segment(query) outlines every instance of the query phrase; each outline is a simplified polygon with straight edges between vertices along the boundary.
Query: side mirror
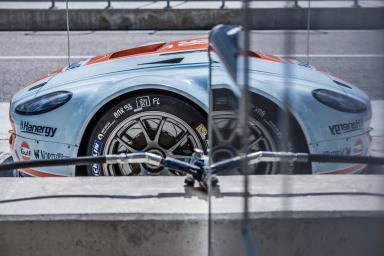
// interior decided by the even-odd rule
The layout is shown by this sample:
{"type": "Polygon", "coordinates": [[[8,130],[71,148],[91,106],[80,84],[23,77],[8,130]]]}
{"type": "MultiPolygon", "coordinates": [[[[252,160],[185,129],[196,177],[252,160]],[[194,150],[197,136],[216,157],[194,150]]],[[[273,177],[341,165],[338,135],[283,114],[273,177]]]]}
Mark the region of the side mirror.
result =
{"type": "Polygon", "coordinates": [[[218,25],[211,30],[209,38],[209,47],[208,51],[209,57],[209,96],[210,102],[209,125],[209,158],[211,164],[222,160],[227,159],[241,155],[242,146],[241,143],[241,137],[243,133],[244,126],[240,125],[239,118],[240,114],[240,104],[242,97],[242,92],[237,82],[237,78],[239,49],[238,45],[241,29],[239,26],[224,25],[218,25]]]}
{"type": "Polygon", "coordinates": [[[235,82],[237,80],[236,76],[237,72],[237,58],[239,55],[239,47],[238,47],[241,28],[240,26],[224,25],[216,25],[211,31],[209,37],[209,50],[211,54],[212,50],[218,57],[225,67],[227,71],[235,82]]]}

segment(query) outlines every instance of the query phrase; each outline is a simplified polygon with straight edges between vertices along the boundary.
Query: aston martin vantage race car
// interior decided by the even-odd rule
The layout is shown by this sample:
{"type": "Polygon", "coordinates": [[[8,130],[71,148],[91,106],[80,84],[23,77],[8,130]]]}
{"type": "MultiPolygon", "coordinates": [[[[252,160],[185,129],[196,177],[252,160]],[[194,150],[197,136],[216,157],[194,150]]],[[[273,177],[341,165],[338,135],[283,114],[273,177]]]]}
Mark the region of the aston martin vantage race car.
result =
{"type": "MultiPolygon", "coordinates": [[[[98,56],[61,68],[34,82],[15,94],[10,104],[10,118],[13,128],[10,139],[13,160],[56,159],[89,155],[94,156],[124,152],[149,152],[163,156],[170,156],[187,162],[196,148],[207,152],[207,131],[209,79],[208,40],[203,38],[151,44],[98,56]]],[[[258,136],[252,141],[254,150],[278,151],[285,130],[277,120],[282,113],[289,115],[294,134],[288,138],[291,151],[339,155],[369,155],[371,108],[369,98],[361,91],[349,83],[340,79],[323,69],[304,64],[300,62],[258,52],[250,52],[250,84],[252,95],[252,126],[258,136]],[[285,65],[290,65],[290,101],[284,101],[285,65]]],[[[179,172],[145,164],[127,164],[101,165],[95,164],[85,168],[70,166],[63,167],[29,168],[17,170],[18,176],[133,175],[178,175],[179,172]]],[[[292,169],[294,173],[355,173],[365,169],[365,164],[313,163],[304,170],[292,169]]],[[[264,173],[279,173],[278,169],[270,167],[264,173]]]]}

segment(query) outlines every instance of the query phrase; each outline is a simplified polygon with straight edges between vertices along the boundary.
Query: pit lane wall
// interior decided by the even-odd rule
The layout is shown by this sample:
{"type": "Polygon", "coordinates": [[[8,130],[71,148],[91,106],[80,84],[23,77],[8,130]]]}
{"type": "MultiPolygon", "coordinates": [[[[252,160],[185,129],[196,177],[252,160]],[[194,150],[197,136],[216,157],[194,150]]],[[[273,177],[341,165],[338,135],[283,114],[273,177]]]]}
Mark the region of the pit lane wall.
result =
{"type": "MultiPolygon", "coordinates": [[[[122,177],[114,178],[0,178],[0,255],[72,255],[207,255],[207,237],[208,233],[207,214],[208,207],[206,194],[199,189],[184,186],[182,177],[122,177]]],[[[384,255],[384,218],[383,176],[372,175],[350,176],[329,176],[263,176],[251,177],[250,202],[250,227],[253,232],[253,241],[259,255],[384,255]]],[[[241,176],[220,177],[220,186],[213,190],[212,205],[213,215],[212,236],[215,255],[245,255],[241,229],[243,200],[242,186],[243,180],[241,176]]]]}
{"type": "MultiPolygon", "coordinates": [[[[210,29],[218,24],[241,24],[241,9],[76,9],[69,12],[71,30],[156,30],[199,29],[210,29]]],[[[367,7],[361,8],[311,8],[311,29],[384,29],[384,8],[380,7],[374,8],[367,7]]],[[[0,9],[0,30],[66,30],[65,10],[23,9],[0,9]]],[[[252,29],[307,29],[307,8],[263,8],[251,10],[252,29]]]]}

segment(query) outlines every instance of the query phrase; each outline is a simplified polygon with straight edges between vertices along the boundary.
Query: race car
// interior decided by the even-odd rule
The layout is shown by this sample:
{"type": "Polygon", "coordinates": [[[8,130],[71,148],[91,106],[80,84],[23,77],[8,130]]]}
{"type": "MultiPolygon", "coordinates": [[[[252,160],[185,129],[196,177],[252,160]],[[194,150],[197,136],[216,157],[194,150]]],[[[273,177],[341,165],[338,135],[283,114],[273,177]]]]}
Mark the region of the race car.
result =
{"type": "MultiPolygon", "coordinates": [[[[196,39],[154,43],[90,58],[57,70],[46,76],[40,78],[15,94],[10,102],[10,118],[13,128],[10,139],[13,161],[43,159],[58,159],[88,155],[95,156],[125,152],[149,152],[163,156],[170,156],[187,162],[196,148],[207,152],[209,102],[209,72],[208,41],[205,37],[196,39]]],[[[370,101],[366,94],[354,86],[325,70],[293,60],[257,52],[250,52],[250,88],[252,96],[252,126],[258,137],[253,141],[252,150],[279,151],[285,131],[278,120],[282,113],[288,115],[292,126],[293,136],[288,137],[289,150],[295,152],[322,153],[336,155],[368,155],[370,142],[369,136],[371,113],[370,101]],[[284,100],[285,70],[286,65],[290,65],[290,94],[289,101],[284,100]]],[[[91,175],[95,176],[166,175],[180,175],[177,171],[144,164],[125,164],[103,165],[95,164],[87,167],[66,166],[62,167],[26,168],[17,170],[18,176],[76,176],[91,175]]],[[[366,166],[361,164],[323,163],[313,163],[305,168],[298,169],[292,166],[292,173],[337,174],[361,172],[366,166]]],[[[274,162],[264,173],[280,173],[274,162]]]]}

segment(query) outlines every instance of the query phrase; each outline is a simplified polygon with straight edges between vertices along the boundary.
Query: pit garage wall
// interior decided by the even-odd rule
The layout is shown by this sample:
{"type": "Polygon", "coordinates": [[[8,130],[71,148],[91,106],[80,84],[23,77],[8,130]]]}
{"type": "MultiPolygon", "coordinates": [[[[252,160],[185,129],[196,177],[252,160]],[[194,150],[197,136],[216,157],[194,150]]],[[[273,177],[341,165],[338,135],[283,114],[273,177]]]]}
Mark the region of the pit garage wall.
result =
{"type": "MultiPolygon", "coordinates": [[[[69,14],[71,30],[149,30],[154,29],[158,30],[191,29],[210,29],[218,24],[240,24],[241,9],[107,9],[90,9],[80,10],[70,10],[69,14]]],[[[380,7],[376,8],[361,7],[353,8],[311,8],[311,29],[384,29],[384,8],[380,7]]],[[[0,30],[66,30],[65,10],[13,9],[0,9],[0,30]]],[[[307,8],[263,8],[251,10],[252,23],[252,29],[264,29],[268,30],[279,29],[307,29],[307,8]]]]}
{"type": "MultiPolygon", "coordinates": [[[[126,178],[72,178],[18,179],[6,178],[0,179],[0,255],[148,255],[207,255],[207,199],[205,193],[198,189],[184,187],[182,177],[128,177],[126,178]]],[[[298,176],[294,177],[274,176],[260,176],[251,178],[251,228],[254,232],[255,244],[259,255],[374,255],[382,256],[384,251],[384,216],[383,177],[373,175],[369,176],[298,176]],[[283,180],[291,182],[289,197],[281,195],[283,180]]],[[[214,192],[213,203],[213,236],[215,255],[245,255],[241,232],[242,186],[242,177],[220,177],[220,187],[214,192]]]]}

